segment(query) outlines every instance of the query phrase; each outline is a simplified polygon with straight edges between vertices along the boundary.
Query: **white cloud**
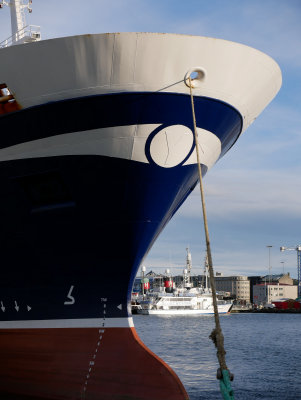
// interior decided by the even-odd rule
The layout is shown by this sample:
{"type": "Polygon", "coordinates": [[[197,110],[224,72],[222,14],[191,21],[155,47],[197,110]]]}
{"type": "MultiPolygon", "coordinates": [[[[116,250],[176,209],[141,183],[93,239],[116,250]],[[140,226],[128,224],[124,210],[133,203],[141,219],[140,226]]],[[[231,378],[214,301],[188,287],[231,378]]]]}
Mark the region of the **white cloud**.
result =
{"type": "MultiPolygon", "coordinates": [[[[222,219],[235,218],[240,218],[241,214],[248,215],[260,212],[270,213],[274,215],[276,212],[285,215],[296,216],[301,217],[301,209],[300,205],[301,193],[301,187],[298,183],[300,179],[300,171],[293,171],[289,174],[280,170],[265,170],[261,171],[249,169],[236,170],[224,169],[214,173],[212,170],[204,180],[205,193],[207,205],[207,210],[210,217],[217,217],[222,219]]],[[[200,201],[199,188],[197,187],[192,194],[189,200],[182,207],[179,211],[179,215],[187,217],[194,217],[200,213],[200,201]]]]}

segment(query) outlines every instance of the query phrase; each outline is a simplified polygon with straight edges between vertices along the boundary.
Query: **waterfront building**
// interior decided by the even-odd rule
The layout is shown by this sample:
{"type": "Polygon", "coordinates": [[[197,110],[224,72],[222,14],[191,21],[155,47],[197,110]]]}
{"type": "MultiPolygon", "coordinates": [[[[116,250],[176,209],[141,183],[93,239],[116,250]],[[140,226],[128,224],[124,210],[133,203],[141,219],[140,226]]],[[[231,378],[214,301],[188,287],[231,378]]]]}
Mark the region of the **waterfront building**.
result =
{"type": "Polygon", "coordinates": [[[254,300],[253,289],[255,285],[256,285],[264,282],[263,278],[265,277],[263,276],[248,276],[248,278],[250,282],[250,295],[251,303],[252,301],[254,304],[253,298],[254,300]]]}
{"type": "Polygon", "coordinates": [[[256,304],[270,303],[278,300],[283,298],[288,299],[295,299],[297,296],[297,285],[294,284],[294,280],[290,277],[290,273],[286,273],[288,274],[268,275],[261,277],[260,281],[253,286],[253,303],[256,304]]]}
{"type": "Polygon", "coordinates": [[[280,274],[268,275],[261,277],[261,282],[259,283],[264,283],[266,282],[275,284],[279,283],[280,284],[290,285],[294,285],[294,280],[290,277],[290,273],[286,273],[288,274],[280,274]]]}
{"type": "Polygon", "coordinates": [[[225,277],[220,275],[215,277],[216,289],[218,291],[230,292],[232,296],[235,296],[236,300],[242,302],[246,303],[250,303],[250,282],[247,276],[233,276],[225,277]]]}
{"type": "Polygon", "coordinates": [[[250,298],[254,304],[258,304],[258,298],[254,298],[254,287],[259,284],[272,284],[276,285],[278,284],[293,285],[297,283],[290,277],[290,273],[286,273],[288,274],[274,274],[262,276],[249,276],[248,278],[250,282],[250,298]]]}

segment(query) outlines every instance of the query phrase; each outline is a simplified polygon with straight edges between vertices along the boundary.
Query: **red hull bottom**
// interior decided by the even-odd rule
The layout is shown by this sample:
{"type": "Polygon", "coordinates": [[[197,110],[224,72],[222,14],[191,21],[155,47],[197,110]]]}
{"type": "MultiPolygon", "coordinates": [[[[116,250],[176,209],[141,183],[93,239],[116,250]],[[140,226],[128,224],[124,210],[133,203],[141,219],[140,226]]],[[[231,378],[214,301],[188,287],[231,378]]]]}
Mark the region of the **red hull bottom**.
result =
{"type": "Polygon", "coordinates": [[[50,329],[8,329],[0,331],[0,399],[29,400],[49,399],[54,400],[118,400],[124,399],[149,400],[179,400],[188,399],[188,395],[179,379],[170,367],[149,350],[140,340],[134,328],[54,328],[50,329]]]}

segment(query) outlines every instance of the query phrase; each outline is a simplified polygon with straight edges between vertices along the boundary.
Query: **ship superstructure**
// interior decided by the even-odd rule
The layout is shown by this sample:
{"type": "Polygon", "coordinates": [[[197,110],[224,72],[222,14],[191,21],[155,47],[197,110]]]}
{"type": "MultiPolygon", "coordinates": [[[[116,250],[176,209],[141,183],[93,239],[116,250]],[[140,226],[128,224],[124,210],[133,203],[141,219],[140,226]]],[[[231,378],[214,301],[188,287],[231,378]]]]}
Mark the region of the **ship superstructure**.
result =
{"type": "Polygon", "coordinates": [[[25,10],[27,10],[30,14],[32,11],[31,5],[33,0],[30,0],[27,2],[23,0],[0,0],[0,8],[6,6],[10,7],[11,21],[11,27],[12,35],[0,43],[0,48],[7,47],[13,45],[35,42],[41,40],[40,27],[35,25],[27,25],[25,15],[25,10]]]}
{"type": "Polygon", "coordinates": [[[195,186],[198,180],[189,92],[187,77],[194,73],[194,98],[203,175],[229,150],[238,138],[276,94],[281,84],[281,74],[278,65],[267,55],[246,46],[218,39],[168,34],[133,33],[111,33],[107,34],[75,36],[15,45],[0,49],[0,87],[15,105],[14,109],[2,107],[0,114],[0,218],[1,261],[0,361],[0,393],[3,398],[38,399],[119,399],[123,396],[139,399],[186,399],[187,395],[181,383],[172,370],[141,343],[134,329],[130,308],[131,289],[137,270],[159,234],[195,186]],[[22,78],[15,69],[14,65],[22,65],[22,78]]]}

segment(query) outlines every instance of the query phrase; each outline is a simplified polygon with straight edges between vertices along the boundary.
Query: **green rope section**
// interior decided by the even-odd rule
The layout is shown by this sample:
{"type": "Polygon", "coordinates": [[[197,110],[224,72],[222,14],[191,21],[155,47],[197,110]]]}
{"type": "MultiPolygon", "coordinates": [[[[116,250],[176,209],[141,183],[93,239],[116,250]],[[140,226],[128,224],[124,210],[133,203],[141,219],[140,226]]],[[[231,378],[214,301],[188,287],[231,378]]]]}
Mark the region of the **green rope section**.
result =
{"type": "Polygon", "coordinates": [[[232,389],[230,381],[234,378],[233,377],[233,375],[227,370],[222,370],[221,375],[222,373],[222,377],[220,380],[220,389],[224,400],[234,400],[234,393],[232,389]]]}
{"type": "Polygon", "coordinates": [[[220,324],[218,310],[213,267],[208,226],[202,178],[201,166],[199,152],[199,146],[195,114],[194,103],[192,91],[192,84],[191,77],[189,77],[189,82],[191,101],[194,130],[194,139],[196,151],[198,168],[199,179],[201,196],[203,216],[206,244],[208,263],[214,310],[215,324],[215,328],[209,337],[212,339],[217,349],[217,356],[220,367],[217,372],[217,378],[220,379],[220,389],[223,396],[224,400],[234,400],[234,393],[231,387],[230,380],[234,380],[233,374],[230,373],[227,367],[225,357],[226,352],[224,348],[224,338],[220,324]]]}

